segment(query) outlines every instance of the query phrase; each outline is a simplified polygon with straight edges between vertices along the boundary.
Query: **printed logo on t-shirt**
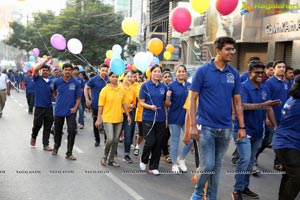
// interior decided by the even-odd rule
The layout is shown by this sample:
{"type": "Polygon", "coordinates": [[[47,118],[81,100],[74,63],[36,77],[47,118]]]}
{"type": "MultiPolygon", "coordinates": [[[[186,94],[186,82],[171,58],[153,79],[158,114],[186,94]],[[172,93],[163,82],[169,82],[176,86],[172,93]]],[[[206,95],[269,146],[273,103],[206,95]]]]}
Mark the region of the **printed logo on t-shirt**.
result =
{"type": "Polygon", "coordinates": [[[160,88],[160,94],[164,95],[163,94],[165,93],[165,89],[164,88],[160,88]]]}
{"type": "Polygon", "coordinates": [[[76,85],[73,83],[72,82],[69,86],[69,90],[75,90],[76,85]]]}
{"type": "Polygon", "coordinates": [[[267,92],[266,91],[262,91],[262,92],[261,96],[262,94],[262,100],[267,100],[267,92]]]}
{"type": "Polygon", "coordinates": [[[287,90],[288,90],[288,86],[285,82],[284,84],[284,89],[287,90]]]}
{"type": "Polygon", "coordinates": [[[227,76],[227,83],[234,83],[235,82],[234,79],[234,75],[230,73],[229,73],[225,76],[227,76]]]}

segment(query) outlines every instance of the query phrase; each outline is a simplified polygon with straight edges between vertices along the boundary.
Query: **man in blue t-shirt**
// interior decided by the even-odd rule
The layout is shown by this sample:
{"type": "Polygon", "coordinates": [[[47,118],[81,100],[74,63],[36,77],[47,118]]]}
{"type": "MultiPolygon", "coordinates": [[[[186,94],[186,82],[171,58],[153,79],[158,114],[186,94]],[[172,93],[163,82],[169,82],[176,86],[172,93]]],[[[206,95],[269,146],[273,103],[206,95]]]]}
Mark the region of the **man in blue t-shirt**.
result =
{"type": "Polygon", "coordinates": [[[264,130],[264,122],[266,117],[265,110],[267,113],[268,117],[275,128],[277,126],[273,110],[271,106],[276,106],[280,105],[280,100],[270,100],[269,92],[267,87],[263,84],[260,84],[263,80],[265,65],[260,61],[254,60],[249,63],[249,79],[242,83],[241,94],[242,98],[242,102],[244,113],[244,119],[246,130],[247,137],[237,141],[237,132],[240,127],[239,122],[235,118],[234,128],[234,132],[233,137],[238,149],[239,155],[239,159],[237,165],[235,177],[234,191],[232,195],[234,200],[241,200],[243,195],[250,198],[259,199],[258,194],[252,192],[249,188],[251,172],[254,165],[255,160],[255,156],[262,143],[264,130]]]}
{"type": "Polygon", "coordinates": [[[65,63],[62,68],[63,73],[63,77],[55,79],[53,87],[54,93],[55,98],[56,96],[56,103],[54,113],[55,128],[54,137],[54,147],[51,155],[57,155],[59,147],[61,146],[62,135],[62,131],[65,119],[66,119],[67,123],[67,128],[68,136],[66,157],[65,158],[69,160],[76,160],[72,153],[75,140],[77,123],[76,122],[76,113],[81,101],[81,94],[82,96],[80,85],[76,79],[72,77],[72,72],[73,68],[72,64],[65,63]]]}
{"type": "Polygon", "coordinates": [[[30,143],[32,146],[36,146],[36,140],[38,133],[43,125],[43,149],[47,151],[52,151],[52,149],[49,145],[49,140],[53,119],[52,96],[53,80],[49,79],[50,66],[45,64],[51,59],[48,57],[45,59],[35,67],[33,76],[33,80],[35,84],[35,105],[33,125],[30,143]],[[41,75],[38,75],[40,71],[41,75]]]}
{"type": "Polygon", "coordinates": [[[26,75],[25,77],[25,81],[26,91],[25,89],[26,94],[26,98],[28,106],[28,114],[33,114],[34,101],[35,97],[34,98],[35,92],[35,84],[33,80],[32,71],[30,70],[28,70],[26,75]]]}
{"type": "MultiPolygon", "coordinates": [[[[270,94],[271,100],[279,100],[281,101],[281,105],[273,108],[277,124],[279,124],[281,117],[281,113],[283,106],[289,97],[289,90],[288,85],[284,79],[284,75],[286,66],[284,61],[278,60],[280,61],[275,61],[273,65],[274,71],[274,75],[266,81],[266,85],[267,85],[270,91],[270,94]]],[[[281,171],[282,167],[276,156],[275,155],[274,164],[274,169],[277,170],[281,171]]],[[[273,130],[269,138],[270,143],[272,140],[273,134],[273,130]]],[[[268,118],[265,124],[270,125],[268,118]]]]}
{"type": "MultiPolygon", "coordinates": [[[[99,76],[95,76],[89,80],[89,81],[85,87],[84,92],[87,107],[92,108],[93,126],[93,130],[95,139],[95,143],[94,146],[97,147],[100,145],[100,137],[99,130],[95,125],[96,120],[97,122],[98,110],[98,103],[99,95],[103,87],[105,87],[108,80],[107,75],[109,66],[103,63],[99,67],[100,72],[99,76]]],[[[105,136],[105,142],[106,140],[106,134],[105,136]]]]}
{"type": "Polygon", "coordinates": [[[217,200],[218,187],[221,169],[222,160],[228,148],[232,133],[232,103],[241,128],[237,131],[237,140],[240,140],[246,136],[240,91],[241,87],[240,76],[237,70],[228,64],[233,58],[236,49],[234,48],[235,40],[230,37],[221,37],[216,39],[215,44],[216,57],[206,64],[198,68],[193,77],[193,81],[191,87],[190,114],[190,134],[192,139],[199,140],[198,148],[200,155],[200,171],[194,191],[190,200],[199,200],[203,198],[205,184],[209,181],[208,192],[208,199],[213,200],[217,200]],[[196,117],[196,100],[198,97],[198,108],[196,117]]]}

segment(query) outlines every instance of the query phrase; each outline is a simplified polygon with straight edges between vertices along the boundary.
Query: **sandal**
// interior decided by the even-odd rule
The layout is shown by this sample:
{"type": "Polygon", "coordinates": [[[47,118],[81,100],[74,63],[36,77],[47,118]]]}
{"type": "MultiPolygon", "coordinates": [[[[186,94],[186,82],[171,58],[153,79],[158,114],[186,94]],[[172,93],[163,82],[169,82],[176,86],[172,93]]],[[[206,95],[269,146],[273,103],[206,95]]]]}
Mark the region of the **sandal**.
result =
{"type": "Polygon", "coordinates": [[[74,161],[78,159],[76,158],[71,154],[72,155],[68,155],[65,157],[66,159],[74,161]]]}
{"type": "Polygon", "coordinates": [[[101,165],[106,166],[107,162],[107,158],[105,157],[104,156],[101,160],[101,165]]]}
{"type": "Polygon", "coordinates": [[[166,155],[165,157],[165,161],[168,163],[172,163],[172,161],[170,155],[166,155]]]}
{"type": "Polygon", "coordinates": [[[120,165],[114,161],[109,161],[108,164],[110,166],[116,167],[120,167],[120,165]]]}

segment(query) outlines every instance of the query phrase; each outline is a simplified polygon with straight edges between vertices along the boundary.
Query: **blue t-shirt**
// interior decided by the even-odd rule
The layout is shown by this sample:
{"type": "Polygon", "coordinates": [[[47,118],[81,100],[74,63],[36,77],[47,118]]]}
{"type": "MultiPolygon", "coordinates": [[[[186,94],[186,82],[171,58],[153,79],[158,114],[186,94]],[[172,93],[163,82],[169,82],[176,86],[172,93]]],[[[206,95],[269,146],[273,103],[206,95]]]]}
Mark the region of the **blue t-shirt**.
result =
{"type": "Polygon", "coordinates": [[[240,75],[240,81],[243,82],[249,79],[249,74],[247,70],[245,73],[244,71],[244,73],[240,75]]]}
{"type": "Polygon", "coordinates": [[[92,108],[94,109],[98,109],[98,101],[101,90],[106,86],[107,78],[103,79],[99,76],[95,76],[91,78],[87,84],[91,89],[91,96],[92,108]]]}
{"type": "MultiPolygon", "coordinates": [[[[255,138],[263,138],[264,128],[263,124],[266,116],[265,110],[263,109],[258,109],[256,110],[244,110],[244,119],[246,130],[247,135],[249,135],[255,138]]],[[[259,84],[261,85],[257,88],[255,87],[250,79],[249,79],[242,83],[241,94],[243,104],[244,103],[261,103],[270,100],[269,91],[266,85],[264,84],[259,84]]],[[[239,128],[239,124],[237,118],[235,118],[234,127],[234,131],[236,131],[237,132],[239,128]]]]}
{"type": "Polygon", "coordinates": [[[75,106],[77,98],[80,97],[82,93],[81,90],[79,82],[74,78],[72,76],[71,78],[68,82],[64,82],[63,77],[54,80],[54,85],[53,90],[57,90],[56,104],[54,114],[55,112],[55,116],[63,117],[70,116],[71,114],[70,108],[71,109],[75,106]]]}
{"type": "Polygon", "coordinates": [[[198,108],[196,116],[197,123],[202,125],[207,126],[214,128],[232,128],[232,99],[233,95],[240,94],[241,87],[240,76],[237,70],[228,64],[226,64],[225,68],[221,72],[214,64],[214,59],[209,62],[198,68],[193,77],[193,81],[191,86],[191,90],[199,93],[199,98],[198,108]]]}
{"type": "Polygon", "coordinates": [[[173,92],[172,93],[170,101],[171,101],[171,104],[168,111],[168,123],[171,124],[176,124],[183,125],[185,122],[185,117],[186,111],[183,107],[184,104],[188,95],[188,91],[190,88],[192,83],[186,82],[184,84],[180,83],[176,80],[174,81],[168,85],[168,89],[173,92]]]}
{"type": "Polygon", "coordinates": [[[47,83],[41,76],[36,76],[38,77],[33,76],[33,79],[35,83],[35,106],[38,107],[47,108],[52,107],[52,95],[53,83],[53,79],[49,79],[47,83]]]}
{"type": "Polygon", "coordinates": [[[300,99],[295,99],[291,96],[286,102],[284,105],[282,112],[282,117],[280,123],[278,127],[275,131],[273,138],[272,147],[274,149],[282,149],[287,148],[291,149],[300,150],[300,133],[299,129],[300,119],[300,99]]]}
{"type": "Polygon", "coordinates": [[[26,90],[26,94],[34,94],[35,92],[35,84],[32,78],[31,78],[27,76],[25,78],[26,90]]]}
{"type": "Polygon", "coordinates": [[[270,92],[270,96],[271,100],[275,100],[279,99],[281,101],[281,105],[273,107],[274,112],[277,124],[279,124],[279,122],[281,118],[281,111],[286,101],[289,97],[289,89],[287,84],[284,80],[280,80],[278,79],[274,76],[270,77],[265,83],[268,87],[270,92]]]}
{"type": "Polygon", "coordinates": [[[79,82],[80,86],[80,87],[83,91],[85,85],[84,82],[84,81],[79,75],[77,78],[73,77],[79,82]]]}
{"type": "Polygon", "coordinates": [[[142,84],[139,97],[141,99],[145,99],[145,103],[149,104],[150,105],[154,105],[157,107],[156,114],[155,116],[155,111],[154,111],[150,109],[146,109],[144,108],[142,116],[142,119],[147,121],[164,122],[166,121],[166,116],[165,111],[164,104],[166,97],[167,88],[166,85],[160,82],[159,81],[157,85],[150,80],[142,84]]]}

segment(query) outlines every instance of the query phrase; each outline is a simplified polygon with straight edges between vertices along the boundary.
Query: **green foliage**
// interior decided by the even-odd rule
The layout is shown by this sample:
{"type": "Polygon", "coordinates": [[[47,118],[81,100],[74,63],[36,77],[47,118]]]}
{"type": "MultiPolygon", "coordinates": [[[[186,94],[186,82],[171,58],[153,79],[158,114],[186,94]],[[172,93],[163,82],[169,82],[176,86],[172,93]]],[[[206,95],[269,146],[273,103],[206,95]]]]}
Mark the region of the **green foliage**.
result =
{"type": "Polygon", "coordinates": [[[58,33],[64,36],[67,41],[72,38],[77,38],[83,43],[83,50],[81,54],[83,56],[93,65],[99,65],[104,61],[106,51],[111,49],[114,44],[125,45],[127,37],[123,32],[121,28],[123,17],[113,12],[113,8],[109,5],[103,4],[102,2],[93,0],[85,0],[83,10],[82,7],[81,1],[77,0],[69,0],[66,9],[62,10],[59,16],[55,16],[53,12],[49,11],[45,13],[35,13],[33,22],[30,22],[26,27],[16,22],[11,23],[10,26],[12,28],[13,32],[4,43],[29,51],[36,47],[40,49],[42,55],[48,55],[48,49],[52,56],[64,60],[71,60],[72,63],[76,64],[87,65],[87,63],[81,61],[70,53],[63,51],[59,51],[53,48],[50,43],[50,39],[52,35],[58,33]]]}

